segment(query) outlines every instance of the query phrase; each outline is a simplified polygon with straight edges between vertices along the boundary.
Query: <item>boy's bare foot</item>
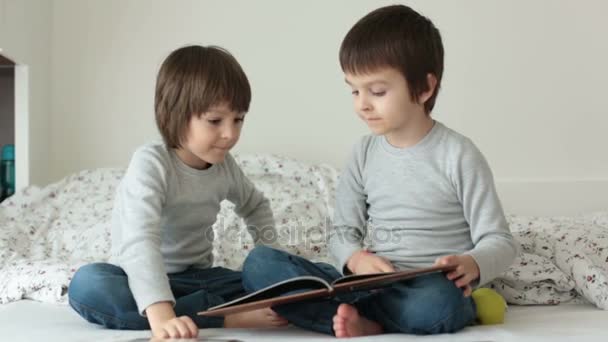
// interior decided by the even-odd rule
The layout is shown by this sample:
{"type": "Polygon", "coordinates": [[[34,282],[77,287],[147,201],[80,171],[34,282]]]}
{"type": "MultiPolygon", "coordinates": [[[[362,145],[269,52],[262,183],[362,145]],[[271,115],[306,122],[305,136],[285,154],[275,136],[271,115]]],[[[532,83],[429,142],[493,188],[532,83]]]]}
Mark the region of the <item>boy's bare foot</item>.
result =
{"type": "Polygon", "coordinates": [[[382,327],[377,323],[367,319],[359,315],[357,310],[354,306],[347,304],[341,304],[338,308],[336,314],[333,318],[333,327],[336,337],[340,338],[345,337],[353,337],[382,334],[383,330],[382,327]]]}
{"type": "Polygon", "coordinates": [[[237,313],[225,316],[224,325],[225,328],[260,328],[277,327],[287,325],[288,321],[269,308],[261,309],[247,312],[237,313]]]}

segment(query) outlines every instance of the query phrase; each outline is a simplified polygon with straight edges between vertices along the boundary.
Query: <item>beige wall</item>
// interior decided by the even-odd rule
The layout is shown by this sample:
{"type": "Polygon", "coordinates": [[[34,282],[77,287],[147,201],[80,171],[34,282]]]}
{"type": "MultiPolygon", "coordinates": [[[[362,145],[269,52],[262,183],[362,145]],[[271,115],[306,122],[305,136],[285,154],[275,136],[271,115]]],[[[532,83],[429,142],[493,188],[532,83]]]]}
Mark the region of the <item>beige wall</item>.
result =
{"type": "MultiPolygon", "coordinates": [[[[277,1],[195,1],[125,0],[83,1],[79,0],[25,1],[36,5],[15,5],[18,1],[5,0],[4,25],[19,28],[18,36],[30,41],[10,42],[18,52],[36,66],[49,68],[37,73],[32,96],[37,159],[49,152],[48,179],[38,174],[36,181],[55,180],[83,168],[126,166],[134,148],[157,136],[152,109],[154,78],[161,60],[174,48],[188,43],[215,44],[226,47],[237,57],[250,77],[254,94],[251,111],[236,152],[281,154],[308,161],[342,165],[357,137],[368,131],[356,118],[337,60],[338,46],[349,27],[369,10],[395,1],[277,1]],[[16,7],[22,7],[41,22],[33,27],[24,23],[30,14],[6,17],[16,7]],[[50,101],[50,120],[45,116],[50,101]],[[49,6],[51,19],[44,18],[49,6]],[[45,88],[49,71],[51,83],[45,88]]],[[[608,2],[600,0],[512,0],[406,1],[433,20],[442,31],[446,52],[446,73],[434,117],[473,139],[489,159],[508,209],[519,212],[551,212],[550,208],[593,209],[602,204],[608,189],[608,120],[605,91],[608,77],[608,20],[608,2]],[[527,210],[536,206],[545,201],[547,210],[527,210]]],[[[0,39],[11,41],[4,32],[0,39]]]]}
{"type": "Polygon", "coordinates": [[[51,90],[49,82],[51,50],[51,9],[54,2],[46,0],[0,0],[0,47],[6,55],[11,57],[16,63],[28,65],[29,83],[29,147],[29,180],[34,184],[45,184],[57,177],[49,172],[51,167],[56,160],[49,160],[50,130],[49,119],[51,108],[51,90]]]}

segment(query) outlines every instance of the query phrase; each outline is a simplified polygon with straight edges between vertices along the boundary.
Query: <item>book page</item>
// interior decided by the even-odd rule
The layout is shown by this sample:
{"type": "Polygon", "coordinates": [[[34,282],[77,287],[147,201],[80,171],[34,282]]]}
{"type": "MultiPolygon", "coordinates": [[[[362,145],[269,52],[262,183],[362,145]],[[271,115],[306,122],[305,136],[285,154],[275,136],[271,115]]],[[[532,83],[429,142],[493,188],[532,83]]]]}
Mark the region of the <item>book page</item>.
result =
{"type": "Polygon", "coordinates": [[[294,293],[322,289],[332,290],[332,286],[323,279],[311,276],[302,276],[294,278],[288,279],[257,291],[229,302],[207,309],[209,310],[213,310],[239,304],[243,304],[282,296],[294,293]]]}

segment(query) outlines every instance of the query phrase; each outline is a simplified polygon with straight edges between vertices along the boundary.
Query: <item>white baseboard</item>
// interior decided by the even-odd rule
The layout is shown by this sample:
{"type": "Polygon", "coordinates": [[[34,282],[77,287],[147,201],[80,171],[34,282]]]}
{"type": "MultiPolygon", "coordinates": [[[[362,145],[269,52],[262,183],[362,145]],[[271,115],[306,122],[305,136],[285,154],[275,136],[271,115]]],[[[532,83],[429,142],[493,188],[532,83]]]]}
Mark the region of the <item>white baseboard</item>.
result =
{"type": "Polygon", "coordinates": [[[562,216],[599,211],[608,211],[608,179],[572,179],[538,180],[497,179],[495,183],[506,214],[549,216],[562,216]]]}

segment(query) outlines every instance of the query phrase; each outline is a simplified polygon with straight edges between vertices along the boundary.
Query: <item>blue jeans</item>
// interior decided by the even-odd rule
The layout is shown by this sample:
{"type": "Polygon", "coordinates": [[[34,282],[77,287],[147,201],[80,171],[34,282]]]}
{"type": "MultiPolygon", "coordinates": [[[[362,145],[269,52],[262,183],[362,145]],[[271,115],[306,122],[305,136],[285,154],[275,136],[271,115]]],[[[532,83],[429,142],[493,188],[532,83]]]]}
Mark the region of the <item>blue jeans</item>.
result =
{"type": "MultiPolygon", "coordinates": [[[[442,274],[435,273],[396,283],[389,287],[376,292],[366,291],[346,294],[330,299],[281,305],[273,308],[278,313],[295,325],[302,328],[333,335],[333,318],[340,303],[348,303],[354,305],[362,316],[380,324],[386,333],[434,334],[455,332],[473,323],[476,316],[476,307],[471,297],[464,297],[462,291],[442,274]]],[[[252,292],[286,279],[304,275],[321,277],[330,283],[342,275],[332,266],[324,263],[313,263],[303,258],[265,246],[259,246],[252,250],[245,261],[243,271],[243,286],[247,292],[252,292]]]]}
{"type": "MultiPolygon", "coordinates": [[[[140,315],[132,294],[128,285],[128,277],[120,267],[105,263],[94,263],[83,266],[75,274],[68,289],[69,303],[76,312],[88,321],[112,329],[135,330],[146,330],[150,328],[147,318],[140,315]]],[[[198,316],[196,313],[214,305],[218,305],[245,294],[242,284],[241,272],[218,267],[206,269],[190,268],[183,272],[168,274],[171,289],[176,299],[175,310],[177,316],[186,315],[193,319],[199,328],[211,328],[222,327],[224,322],[222,317],[210,317],[198,316]]]]}

